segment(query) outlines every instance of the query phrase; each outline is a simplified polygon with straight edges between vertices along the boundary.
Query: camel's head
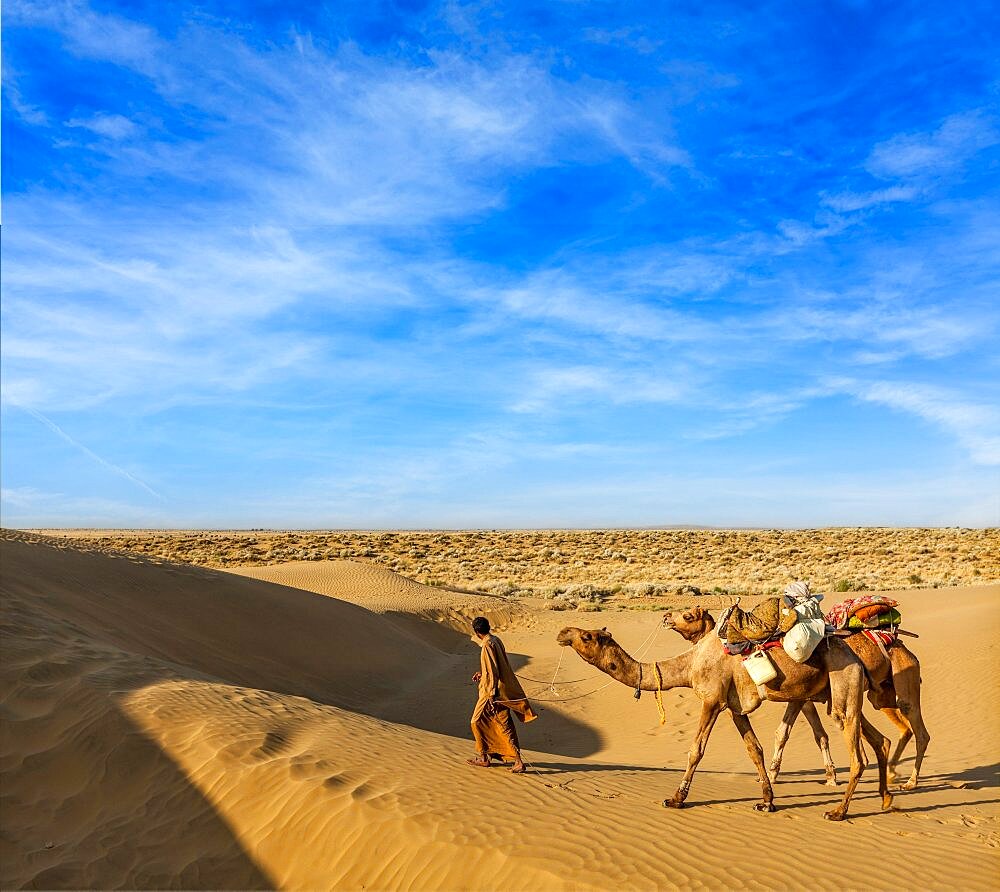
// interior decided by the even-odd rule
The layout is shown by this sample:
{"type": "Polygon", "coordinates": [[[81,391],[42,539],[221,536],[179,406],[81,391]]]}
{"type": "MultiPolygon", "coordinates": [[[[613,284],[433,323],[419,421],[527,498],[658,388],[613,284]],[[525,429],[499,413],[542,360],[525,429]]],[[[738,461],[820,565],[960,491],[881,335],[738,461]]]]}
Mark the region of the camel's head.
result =
{"type": "Polygon", "coordinates": [[[592,663],[599,657],[605,647],[613,641],[612,635],[604,628],[597,630],[585,630],[574,627],[566,627],[560,631],[557,637],[557,642],[563,646],[570,646],[585,660],[592,663]]]}
{"type": "Polygon", "coordinates": [[[691,608],[665,613],[662,624],[677,632],[688,641],[696,642],[715,627],[715,622],[711,614],[698,605],[691,608]]]}

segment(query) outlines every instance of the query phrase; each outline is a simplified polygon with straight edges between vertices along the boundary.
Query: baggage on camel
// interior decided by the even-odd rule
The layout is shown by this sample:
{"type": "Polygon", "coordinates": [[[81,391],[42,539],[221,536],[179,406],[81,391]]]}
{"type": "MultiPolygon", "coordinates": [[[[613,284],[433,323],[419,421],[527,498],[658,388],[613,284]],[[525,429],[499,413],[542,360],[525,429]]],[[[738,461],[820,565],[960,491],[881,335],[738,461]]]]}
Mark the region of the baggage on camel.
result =
{"type": "Polygon", "coordinates": [[[746,653],[754,649],[753,658],[759,666],[744,665],[753,679],[763,678],[767,671],[769,660],[761,654],[764,645],[781,639],[782,646],[792,659],[800,663],[805,662],[825,635],[826,623],[819,602],[824,596],[811,593],[807,582],[798,582],[788,585],[782,598],[768,598],[748,612],[740,608],[738,602],[727,610],[720,618],[719,635],[724,639],[727,653],[746,653]]]}
{"type": "Polygon", "coordinates": [[[779,634],[786,632],[797,620],[797,616],[790,610],[782,612],[781,599],[775,597],[766,599],[751,610],[746,611],[739,607],[739,603],[734,604],[723,613],[719,622],[719,635],[732,645],[739,645],[745,642],[762,643],[779,634]]]}
{"type": "Polygon", "coordinates": [[[825,596],[811,593],[807,582],[797,582],[789,585],[785,590],[782,600],[786,607],[794,612],[797,622],[785,635],[782,641],[783,648],[793,660],[800,663],[805,662],[811,655],[826,633],[826,621],[819,603],[825,596]]]}

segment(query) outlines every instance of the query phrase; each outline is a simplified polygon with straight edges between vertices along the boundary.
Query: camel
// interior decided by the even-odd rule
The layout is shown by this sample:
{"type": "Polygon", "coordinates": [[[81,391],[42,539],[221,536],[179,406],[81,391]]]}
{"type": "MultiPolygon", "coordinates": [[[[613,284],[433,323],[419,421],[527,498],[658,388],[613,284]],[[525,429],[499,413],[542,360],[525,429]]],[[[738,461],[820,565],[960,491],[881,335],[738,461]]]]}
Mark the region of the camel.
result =
{"type": "MultiPolygon", "coordinates": [[[[916,656],[899,640],[888,648],[888,660],[874,643],[864,635],[856,634],[843,639],[854,652],[865,667],[874,685],[881,685],[881,678],[890,678],[896,695],[888,700],[880,698],[878,690],[871,688],[868,693],[869,700],[900,730],[900,735],[887,767],[889,783],[895,783],[897,779],[896,768],[906,746],[912,737],[916,740],[916,756],[910,776],[898,789],[909,791],[916,788],[922,763],[930,738],[923,721],[920,703],[920,665],[916,656]]],[[[814,731],[819,718],[812,703],[789,703],[775,734],[775,748],[769,768],[769,774],[773,783],[780,772],[783,750],[800,711],[804,712],[814,731]],[[806,710],[812,710],[814,720],[806,710]]],[[[829,785],[836,785],[835,768],[827,762],[827,776],[829,785]]]]}
{"type": "MultiPolygon", "coordinates": [[[[866,636],[857,633],[843,639],[863,664],[872,684],[867,695],[872,704],[883,712],[901,731],[895,750],[889,760],[887,768],[889,783],[895,782],[897,764],[909,740],[916,736],[917,754],[911,776],[899,789],[910,791],[917,786],[920,768],[930,737],[923,722],[920,704],[920,671],[918,658],[898,639],[888,650],[888,661],[884,652],[866,636]],[[888,698],[883,683],[891,681],[888,698]]],[[[775,748],[768,772],[772,785],[779,775],[784,747],[800,712],[805,715],[824,760],[827,786],[836,786],[836,771],[829,749],[829,739],[814,705],[809,701],[788,703],[775,735],[775,748]]],[[[667,613],[662,622],[690,642],[695,643],[716,626],[713,616],[698,605],[687,610],[667,613]]]]}
{"type": "MultiPolygon", "coordinates": [[[[772,786],[765,767],[763,751],[747,715],[759,707],[764,700],[737,657],[726,654],[714,629],[703,635],[693,647],[681,655],[654,663],[639,663],[621,648],[606,629],[586,630],[566,626],[556,637],[561,646],[571,646],[581,658],[621,683],[637,690],[666,690],[677,687],[692,688],[702,701],[701,720],[689,753],[687,767],[678,789],[662,805],[673,808],[683,807],[718,716],[727,708],[753,762],[762,787],[762,800],[753,806],[756,811],[774,812],[772,786]]],[[[840,805],[824,813],[827,820],[840,821],[846,819],[850,802],[867,762],[860,740],[862,733],[877,755],[882,810],[891,809],[892,797],[887,785],[887,765],[889,742],[861,713],[862,697],[867,684],[863,667],[849,647],[840,638],[826,638],[806,663],[796,663],[779,647],[769,652],[777,670],[776,678],[763,687],[765,698],[777,702],[825,701],[843,733],[851,760],[850,776],[840,805]]]]}

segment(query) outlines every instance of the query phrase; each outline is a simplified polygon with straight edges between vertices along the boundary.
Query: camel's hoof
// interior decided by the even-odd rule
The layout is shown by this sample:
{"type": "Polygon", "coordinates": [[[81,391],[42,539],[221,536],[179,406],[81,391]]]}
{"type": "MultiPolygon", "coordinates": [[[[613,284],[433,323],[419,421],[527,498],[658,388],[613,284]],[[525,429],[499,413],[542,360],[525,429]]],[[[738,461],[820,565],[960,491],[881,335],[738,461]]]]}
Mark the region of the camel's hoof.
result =
{"type": "Polygon", "coordinates": [[[766,813],[775,812],[777,808],[771,803],[762,802],[754,804],[753,809],[758,812],[762,812],[766,813]]]}
{"type": "Polygon", "coordinates": [[[824,816],[827,820],[834,821],[843,821],[846,817],[846,813],[841,809],[836,809],[831,811],[826,812],[824,816]]]}
{"type": "Polygon", "coordinates": [[[912,779],[899,786],[899,789],[903,791],[911,791],[917,788],[917,781],[912,779]]]}
{"type": "Polygon", "coordinates": [[[838,787],[838,781],[834,778],[827,778],[825,782],[824,781],[824,786],[829,787],[838,787]]]}
{"type": "Polygon", "coordinates": [[[893,809],[893,798],[891,794],[887,794],[883,796],[882,803],[882,811],[889,811],[893,809]]]}
{"type": "Polygon", "coordinates": [[[663,807],[668,808],[672,808],[679,809],[685,807],[684,801],[676,798],[672,798],[663,801],[663,807]]]}

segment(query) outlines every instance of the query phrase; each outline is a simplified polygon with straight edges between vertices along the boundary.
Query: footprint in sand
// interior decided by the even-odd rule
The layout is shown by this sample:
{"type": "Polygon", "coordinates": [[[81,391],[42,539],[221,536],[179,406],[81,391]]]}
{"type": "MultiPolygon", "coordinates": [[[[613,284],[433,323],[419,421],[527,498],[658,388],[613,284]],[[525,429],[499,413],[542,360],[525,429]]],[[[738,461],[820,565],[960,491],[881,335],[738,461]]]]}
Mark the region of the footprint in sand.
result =
{"type": "Polygon", "coordinates": [[[298,780],[305,780],[315,778],[327,774],[335,767],[334,763],[324,759],[317,759],[307,756],[295,756],[290,761],[289,773],[292,778],[298,780]]]}
{"type": "Polygon", "coordinates": [[[278,726],[267,731],[261,745],[249,753],[252,758],[265,759],[273,758],[280,755],[292,746],[293,730],[289,728],[278,726]]]}
{"type": "Polygon", "coordinates": [[[379,790],[367,782],[362,782],[349,792],[351,797],[355,802],[363,803],[367,806],[380,810],[386,810],[394,807],[398,802],[398,798],[391,790],[379,790]]]}

